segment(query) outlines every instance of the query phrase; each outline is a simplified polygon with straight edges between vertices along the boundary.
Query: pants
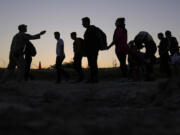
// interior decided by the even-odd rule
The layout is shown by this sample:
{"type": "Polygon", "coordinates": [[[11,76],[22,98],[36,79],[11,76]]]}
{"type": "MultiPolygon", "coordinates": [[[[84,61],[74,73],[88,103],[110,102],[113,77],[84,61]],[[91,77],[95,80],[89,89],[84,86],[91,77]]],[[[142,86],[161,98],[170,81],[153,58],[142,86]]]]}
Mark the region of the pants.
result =
{"type": "Polygon", "coordinates": [[[98,55],[98,51],[93,51],[95,52],[88,52],[87,55],[88,63],[90,70],[90,79],[89,77],[90,81],[98,81],[98,68],[97,61],[98,55]]]}
{"type": "Polygon", "coordinates": [[[75,54],[74,57],[74,68],[77,72],[79,77],[77,78],[80,80],[82,80],[84,77],[81,64],[82,59],[82,55],[75,54]]]}
{"type": "Polygon", "coordinates": [[[169,62],[170,59],[168,54],[163,54],[165,55],[161,55],[160,58],[160,69],[161,73],[168,75],[166,76],[169,77],[171,76],[171,71],[170,67],[169,62]]]}
{"type": "Polygon", "coordinates": [[[154,54],[151,54],[145,53],[145,68],[146,72],[145,70],[146,78],[146,80],[150,80],[154,79],[154,65],[156,62],[156,56],[155,58],[154,54]]]}
{"type": "Polygon", "coordinates": [[[57,56],[56,59],[56,63],[57,77],[57,82],[61,82],[61,75],[63,75],[67,80],[69,77],[68,73],[64,70],[62,68],[62,63],[65,57],[63,57],[57,56]]]}
{"type": "Polygon", "coordinates": [[[123,77],[127,77],[127,71],[126,58],[127,55],[122,53],[117,53],[116,51],[116,55],[120,63],[120,67],[122,74],[123,77]]]}
{"type": "Polygon", "coordinates": [[[4,74],[4,80],[6,81],[12,74],[16,68],[17,66],[18,71],[17,69],[18,73],[18,79],[17,77],[18,81],[21,81],[23,79],[25,72],[25,67],[26,63],[24,58],[25,57],[21,56],[16,57],[10,56],[8,68],[7,67],[8,71],[4,74]]]}
{"type": "Polygon", "coordinates": [[[25,70],[25,80],[28,80],[30,77],[32,80],[32,76],[30,74],[30,69],[32,61],[32,57],[30,56],[25,56],[25,63],[26,61],[25,70]]]}

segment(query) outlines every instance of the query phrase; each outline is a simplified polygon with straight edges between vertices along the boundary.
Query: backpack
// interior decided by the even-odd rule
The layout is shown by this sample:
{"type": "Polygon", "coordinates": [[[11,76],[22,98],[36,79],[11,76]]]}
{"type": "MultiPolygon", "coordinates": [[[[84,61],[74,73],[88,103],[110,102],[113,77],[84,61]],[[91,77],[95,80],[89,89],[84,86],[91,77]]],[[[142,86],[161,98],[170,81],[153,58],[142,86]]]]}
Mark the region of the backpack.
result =
{"type": "Polygon", "coordinates": [[[94,26],[95,28],[97,38],[99,41],[99,50],[106,50],[107,48],[107,41],[106,34],[99,28],[94,26]]]}
{"type": "Polygon", "coordinates": [[[170,49],[169,47],[170,52],[172,55],[176,53],[179,54],[179,49],[177,39],[175,37],[171,37],[170,40],[170,49]]]}
{"type": "Polygon", "coordinates": [[[33,44],[29,41],[27,41],[26,44],[25,55],[32,56],[32,57],[36,56],[37,52],[36,53],[36,49],[33,44]]]}

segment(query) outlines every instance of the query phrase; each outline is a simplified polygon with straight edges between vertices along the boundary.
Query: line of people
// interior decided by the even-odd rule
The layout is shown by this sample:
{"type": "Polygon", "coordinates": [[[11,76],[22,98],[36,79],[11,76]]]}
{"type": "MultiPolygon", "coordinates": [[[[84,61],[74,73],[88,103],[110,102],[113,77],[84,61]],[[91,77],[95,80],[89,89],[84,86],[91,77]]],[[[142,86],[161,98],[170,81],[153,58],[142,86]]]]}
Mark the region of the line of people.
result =
{"type": "MultiPolygon", "coordinates": [[[[115,44],[115,53],[120,63],[120,67],[122,74],[122,81],[126,81],[129,77],[134,80],[141,80],[142,76],[147,80],[154,80],[154,65],[156,62],[156,58],[155,54],[157,50],[157,46],[152,37],[148,32],[142,31],[137,34],[133,40],[128,43],[127,44],[128,38],[127,30],[125,24],[125,18],[117,18],[115,24],[116,28],[114,32],[113,39],[110,45],[107,45],[106,35],[101,29],[95,26],[90,24],[90,18],[84,17],[82,20],[82,26],[86,29],[84,35],[84,39],[77,37],[76,32],[72,32],[70,35],[73,41],[74,59],[74,69],[78,72],[78,77],[76,82],[80,82],[84,80],[84,76],[82,68],[81,63],[83,57],[87,57],[88,63],[90,69],[90,73],[89,78],[87,82],[92,83],[96,83],[99,81],[98,76],[98,63],[97,65],[98,54],[100,50],[106,50],[110,49],[115,44]],[[128,55],[129,71],[126,61],[128,55]],[[145,47],[145,52],[140,51],[145,47]]],[[[30,67],[32,60],[32,56],[36,56],[36,51],[30,40],[38,39],[47,31],[43,31],[36,35],[26,34],[27,30],[27,25],[22,24],[18,26],[19,32],[13,38],[10,51],[9,60],[8,70],[4,77],[5,81],[11,73],[12,74],[16,67],[17,66],[19,70],[19,76],[18,80],[22,80],[23,76],[26,81],[27,80],[32,77],[29,72],[30,72],[30,67]]],[[[163,73],[167,74],[167,78],[171,76],[171,69],[169,63],[171,57],[173,62],[177,64],[180,60],[179,55],[179,50],[178,43],[176,38],[171,36],[170,30],[165,32],[166,37],[161,33],[157,34],[160,41],[159,46],[160,64],[160,68],[163,73]]],[[[64,75],[67,81],[71,77],[66,71],[62,69],[62,64],[65,57],[64,47],[64,43],[60,36],[60,32],[54,32],[54,36],[57,41],[56,48],[56,62],[57,78],[56,83],[61,83],[61,76],[64,75]]]]}

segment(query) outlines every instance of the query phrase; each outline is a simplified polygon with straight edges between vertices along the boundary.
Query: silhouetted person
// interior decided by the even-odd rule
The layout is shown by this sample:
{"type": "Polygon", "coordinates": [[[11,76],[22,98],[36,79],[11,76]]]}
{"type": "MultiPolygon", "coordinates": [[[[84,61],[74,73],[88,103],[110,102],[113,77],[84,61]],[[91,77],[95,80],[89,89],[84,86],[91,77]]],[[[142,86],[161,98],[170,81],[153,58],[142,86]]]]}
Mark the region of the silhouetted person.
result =
{"type": "Polygon", "coordinates": [[[114,32],[113,39],[112,43],[107,47],[109,48],[114,45],[115,45],[115,52],[118,59],[120,63],[120,68],[122,72],[122,75],[125,79],[127,76],[127,70],[126,59],[128,51],[127,38],[127,31],[125,27],[125,18],[119,18],[115,21],[117,22],[115,24],[116,28],[114,32]]]}
{"type": "Polygon", "coordinates": [[[60,37],[60,33],[58,32],[54,32],[54,36],[57,41],[56,48],[56,55],[57,55],[56,59],[56,63],[57,77],[56,83],[61,83],[61,75],[65,75],[64,76],[66,79],[67,81],[69,78],[69,77],[68,73],[64,70],[62,68],[62,63],[65,58],[64,47],[64,42],[60,37]]]}
{"type": "Polygon", "coordinates": [[[167,77],[170,77],[171,75],[171,71],[169,63],[170,61],[170,57],[168,51],[169,51],[169,47],[170,47],[167,38],[166,40],[163,34],[163,33],[159,33],[158,36],[158,37],[160,41],[158,48],[159,47],[160,63],[160,70],[162,73],[167,75],[167,77]]]}
{"type": "Polygon", "coordinates": [[[74,58],[73,57],[74,61],[74,68],[77,72],[78,74],[78,78],[76,82],[80,82],[82,81],[84,77],[81,64],[82,64],[82,59],[85,52],[84,51],[83,46],[83,42],[84,42],[82,38],[77,37],[76,32],[72,32],[71,34],[71,38],[74,40],[73,44],[74,58]]]}
{"type": "Polygon", "coordinates": [[[171,59],[172,64],[173,64],[174,69],[176,76],[178,74],[178,70],[177,65],[178,62],[177,62],[179,58],[178,58],[180,53],[179,52],[179,48],[177,39],[174,37],[173,38],[170,31],[166,31],[165,33],[166,39],[167,39],[170,46],[169,48],[171,59]]]}
{"type": "Polygon", "coordinates": [[[86,27],[86,30],[84,34],[84,44],[86,55],[87,55],[88,63],[90,70],[90,77],[88,81],[88,82],[93,83],[99,82],[98,81],[98,67],[97,63],[99,48],[100,50],[100,45],[98,44],[100,44],[97,34],[97,30],[95,26],[91,25],[90,24],[90,19],[88,17],[84,17],[83,19],[82,17],[82,24],[85,29],[86,27]]]}
{"type": "Polygon", "coordinates": [[[166,38],[168,41],[170,45],[170,46],[169,50],[171,55],[172,57],[175,53],[179,55],[179,48],[177,39],[174,37],[173,38],[170,31],[166,31],[165,34],[166,38]]]}
{"type": "Polygon", "coordinates": [[[33,44],[29,41],[26,42],[25,53],[24,52],[25,56],[25,60],[26,62],[25,69],[25,79],[27,82],[30,78],[31,80],[35,78],[30,74],[30,69],[32,61],[32,56],[33,58],[36,54],[36,50],[33,44]]]}
{"type": "Polygon", "coordinates": [[[143,64],[144,62],[143,57],[144,53],[142,53],[138,50],[136,45],[135,45],[134,41],[130,41],[128,44],[129,48],[128,52],[128,56],[129,70],[129,76],[127,76],[135,81],[138,81],[142,79],[142,77],[144,70],[143,64]]]}
{"type": "Polygon", "coordinates": [[[146,80],[153,80],[154,78],[154,74],[153,76],[154,71],[153,69],[156,59],[155,54],[157,50],[156,44],[153,39],[151,35],[147,32],[144,31],[140,32],[136,35],[136,36],[134,40],[135,43],[138,49],[140,50],[145,47],[145,59],[146,63],[145,61],[146,69],[146,80]]]}
{"type": "Polygon", "coordinates": [[[17,67],[19,72],[20,72],[18,80],[21,80],[24,76],[25,71],[25,67],[26,63],[24,57],[24,52],[25,46],[27,41],[36,39],[40,39],[40,36],[44,34],[45,34],[46,31],[43,31],[38,34],[34,35],[26,34],[27,30],[27,25],[23,24],[22,24],[18,26],[19,33],[16,34],[13,38],[10,50],[9,59],[8,69],[8,73],[5,73],[4,81],[5,80],[6,80],[8,76],[12,74],[14,71],[17,65],[17,67]]]}

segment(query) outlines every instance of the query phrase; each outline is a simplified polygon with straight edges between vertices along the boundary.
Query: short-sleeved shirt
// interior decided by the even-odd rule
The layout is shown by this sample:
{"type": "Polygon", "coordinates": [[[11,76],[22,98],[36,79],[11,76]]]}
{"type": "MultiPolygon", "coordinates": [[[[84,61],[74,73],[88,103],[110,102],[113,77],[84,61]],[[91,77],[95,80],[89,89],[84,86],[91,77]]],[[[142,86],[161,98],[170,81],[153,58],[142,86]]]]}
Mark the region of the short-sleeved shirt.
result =
{"type": "Polygon", "coordinates": [[[62,53],[63,51],[63,57],[64,55],[65,57],[64,50],[64,41],[61,39],[59,39],[56,46],[56,55],[58,56],[62,56],[60,53],[62,52],[60,50],[62,46],[63,50],[62,53]]]}

